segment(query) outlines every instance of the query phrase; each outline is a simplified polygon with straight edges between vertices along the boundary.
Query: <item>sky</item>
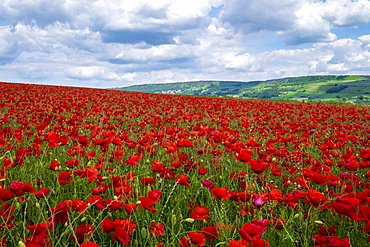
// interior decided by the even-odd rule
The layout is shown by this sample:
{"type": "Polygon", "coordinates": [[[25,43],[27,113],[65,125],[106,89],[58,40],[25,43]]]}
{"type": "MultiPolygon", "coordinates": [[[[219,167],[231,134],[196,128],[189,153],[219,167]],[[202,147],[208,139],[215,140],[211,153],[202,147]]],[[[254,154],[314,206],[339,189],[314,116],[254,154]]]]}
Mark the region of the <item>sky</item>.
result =
{"type": "Polygon", "coordinates": [[[190,0],[0,0],[0,81],[101,88],[118,87],[141,84],[204,80],[232,80],[241,81],[264,80],[284,77],[334,74],[370,75],[370,0],[190,0]]]}

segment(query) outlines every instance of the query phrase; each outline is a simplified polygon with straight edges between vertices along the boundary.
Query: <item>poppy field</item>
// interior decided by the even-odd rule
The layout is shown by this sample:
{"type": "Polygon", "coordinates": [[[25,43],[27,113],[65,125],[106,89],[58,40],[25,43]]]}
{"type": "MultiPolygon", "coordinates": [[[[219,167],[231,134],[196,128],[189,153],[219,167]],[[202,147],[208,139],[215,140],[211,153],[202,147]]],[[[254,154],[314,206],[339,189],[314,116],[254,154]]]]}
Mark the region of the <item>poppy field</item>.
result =
{"type": "Polygon", "coordinates": [[[315,104],[207,97],[149,94],[98,89],[9,83],[0,83],[0,246],[80,246],[84,247],[123,246],[178,246],[182,247],[205,246],[255,247],[280,246],[368,246],[370,241],[370,107],[315,104]]]}

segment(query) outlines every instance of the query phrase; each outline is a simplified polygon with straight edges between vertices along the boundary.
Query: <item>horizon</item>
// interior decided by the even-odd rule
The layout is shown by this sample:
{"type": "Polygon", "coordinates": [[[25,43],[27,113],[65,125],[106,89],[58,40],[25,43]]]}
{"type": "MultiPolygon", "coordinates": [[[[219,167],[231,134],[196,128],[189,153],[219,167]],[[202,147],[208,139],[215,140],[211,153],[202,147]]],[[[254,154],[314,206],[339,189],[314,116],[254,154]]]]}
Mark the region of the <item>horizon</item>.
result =
{"type": "Polygon", "coordinates": [[[291,77],[321,75],[370,75],[370,0],[353,1],[349,0],[286,0],[275,2],[264,0],[243,1],[209,0],[176,1],[166,0],[150,2],[144,0],[134,1],[113,1],[108,3],[102,0],[73,2],[60,0],[53,1],[41,0],[33,2],[5,1],[0,0],[3,7],[0,11],[0,81],[21,83],[100,88],[126,87],[135,85],[197,81],[263,81],[291,77]]]}

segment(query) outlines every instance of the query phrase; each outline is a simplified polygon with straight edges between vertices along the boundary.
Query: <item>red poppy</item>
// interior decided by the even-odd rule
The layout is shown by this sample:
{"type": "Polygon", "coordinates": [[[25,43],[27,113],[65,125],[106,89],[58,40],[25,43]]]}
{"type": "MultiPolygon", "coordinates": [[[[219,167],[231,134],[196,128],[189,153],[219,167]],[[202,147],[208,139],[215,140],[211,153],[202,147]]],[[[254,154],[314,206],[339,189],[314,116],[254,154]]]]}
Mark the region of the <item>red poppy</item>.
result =
{"type": "Polygon", "coordinates": [[[252,220],[252,222],[250,223],[244,223],[244,227],[238,230],[241,237],[245,240],[249,242],[252,242],[253,239],[259,239],[267,228],[267,226],[270,222],[270,221],[266,219],[267,220],[252,220]]]}
{"type": "Polygon", "coordinates": [[[154,190],[150,191],[147,193],[148,197],[152,199],[156,202],[161,198],[162,194],[162,192],[158,190],[154,190]]]}
{"type": "Polygon", "coordinates": [[[69,238],[73,241],[80,243],[84,241],[84,238],[90,238],[92,235],[95,229],[93,226],[87,223],[83,223],[75,229],[74,230],[74,234],[69,238]]]}
{"type": "Polygon", "coordinates": [[[200,175],[204,175],[207,174],[208,170],[208,169],[204,167],[200,167],[199,166],[198,171],[200,175]]]}
{"type": "Polygon", "coordinates": [[[249,247],[249,242],[248,242],[245,240],[230,240],[229,245],[229,247],[249,247]]]}
{"type": "Polygon", "coordinates": [[[188,236],[192,244],[194,244],[198,246],[205,246],[206,242],[205,241],[205,235],[203,233],[195,232],[190,232],[189,231],[188,236]]]}
{"type": "Polygon", "coordinates": [[[87,241],[83,243],[79,246],[82,247],[101,247],[99,245],[94,243],[95,242],[87,241]]]}
{"type": "Polygon", "coordinates": [[[124,201],[117,200],[113,200],[110,198],[109,198],[104,201],[104,206],[105,204],[107,209],[115,211],[120,209],[123,206],[124,202],[124,201]]]}
{"type": "Polygon", "coordinates": [[[247,162],[251,160],[253,153],[252,151],[245,149],[241,149],[237,156],[236,157],[237,160],[243,162],[247,162]]]}
{"type": "Polygon", "coordinates": [[[191,184],[187,181],[189,178],[189,176],[186,176],[182,174],[180,174],[180,177],[175,177],[176,181],[177,184],[184,185],[188,187],[191,187],[191,184]]]}
{"type": "Polygon", "coordinates": [[[88,203],[85,202],[81,200],[77,199],[72,199],[74,200],[66,201],[69,206],[73,209],[80,213],[86,213],[86,210],[88,206],[88,203]]]}
{"type": "Polygon", "coordinates": [[[0,188],[0,202],[7,201],[11,199],[15,195],[14,192],[8,189],[0,188]]]}
{"type": "Polygon", "coordinates": [[[52,160],[50,165],[49,168],[46,169],[50,170],[55,171],[60,169],[61,167],[60,163],[55,160],[52,160]]]}
{"type": "Polygon", "coordinates": [[[154,178],[150,177],[142,177],[141,181],[139,182],[142,184],[146,186],[147,185],[154,185],[156,181],[154,178]]]}
{"type": "Polygon", "coordinates": [[[62,185],[65,185],[72,181],[71,173],[67,171],[63,171],[65,172],[61,172],[58,176],[58,183],[62,185]]]}
{"type": "Polygon", "coordinates": [[[218,236],[218,231],[216,227],[214,226],[206,226],[208,227],[203,227],[201,230],[205,236],[207,240],[210,240],[220,238],[219,234],[218,236]]]}
{"type": "Polygon", "coordinates": [[[312,189],[309,189],[308,192],[308,198],[305,199],[307,203],[308,203],[314,206],[315,207],[319,207],[322,209],[329,207],[330,205],[329,203],[325,203],[329,201],[329,199],[324,195],[320,192],[316,190],[312,189]],[[324,205],[325,204],[327,205],[324,205]]]}
{"type": "Polygon", "coordinates": [[[127,245],[129,244],[127,243],[131,241],[130,235],[127,231],[122,228],[116,227],[115,230],[115,232],[109,232],[109,235],[114,239],[112,240],[120,241],[122,244],[127,245]]]}
{"type": "Polygon", "coordinates": [[[231,196],[231,194],[229,194],[228,187],[217,187],[219,188],[215,188],[211,189],[211,192],[216,199],[224,199],[222,200],[229,199],[231,196]]]}
{"type": "Polygon", "coordinates": [[[276,219],[273,219],[272,225],[277,229],[280,230],[284,229],[284,227],[285,223],[286,223],[284,219],[280,218],[276,219]]]}
{"type": "Polygon", "coordinates": [[[196,220],[207,220],[211,218],[208,214],[209,213],[209,209],[207,207],[199,206],[198,206],[193,209],[194,210],[190,213],[190,217],[196,220]]]}
{"type": "Polygon", "coordinates": [[[324,185],[329,179],[329,177],[318,173],[317,172],[313,172],[310,177],[311,182],[321,185],[324,185]]]}
{"type": "Polygon", "coordinates": [[[143,209],[147,209],[153,212],[154,214],[157,210],[153,207],[155,205],[155,201],[149,197],[139,197],[140,202],[141,202],[139,206],[143,209]]]}
{"type": "Polygon", "coordinates": [[[139,205],[135,204],[124,204],[123,206],[125,210],[128,214],[132,214],[136,212],[136,210],[139,205]]]}
{"type": "Polygon", "coordinates": [[[49,189],[45,188],[41,188],[40,190],[35,193],[35,197],[38,199],[46,197],[46,195],[47,195],[52,191],[49,189]]]}
{"type": "Polygon", "coordinates": [[[149,230],[152,235],[155,236],[160,236],[165,234],[164,230],[165,226],[161,223],[156,223],[152,222],[149,230]]]}
{"type": "Polygon", "coordinates": [[[97,195],[93,195],[92,198],[87,198],[87,202],[92,205],[94,205],[95,209],[101,210],[99,209],[104,209],[107,207],[103,204],[105,203],[104,199],[100,196],[97,195]]]}
{"type": "Polygon", "coordinates": [[[269,163],[258,160],[254,160],[252,159],[249,161],[251,169],[256,173],[261,173],[265,171],[269,165],[269,163]]]}

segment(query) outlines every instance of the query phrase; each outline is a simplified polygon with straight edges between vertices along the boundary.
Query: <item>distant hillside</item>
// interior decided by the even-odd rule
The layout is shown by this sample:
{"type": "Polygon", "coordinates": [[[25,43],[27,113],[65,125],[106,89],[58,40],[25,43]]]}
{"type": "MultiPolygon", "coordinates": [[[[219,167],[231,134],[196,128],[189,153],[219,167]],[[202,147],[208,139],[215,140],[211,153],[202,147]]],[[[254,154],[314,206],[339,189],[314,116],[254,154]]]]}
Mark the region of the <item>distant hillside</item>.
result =
{"type": "Polygon", "coordinates": [[[118,88],[113,88],[117,90],[131,91],[166,94],[199,95],[212,96],[248,98],[275,99],[314,99],[323,100],[332,99],[355,100],[363,100],[370,99],[370,76],[364,76],[342,75],[340,76],[330,75],[324,76],[312,76],[294,77],[270,80],[262,81],[251,81],[247,82],[237,81],[201,81],[155,84],[150,84],[140,85],[118,88]]]}

